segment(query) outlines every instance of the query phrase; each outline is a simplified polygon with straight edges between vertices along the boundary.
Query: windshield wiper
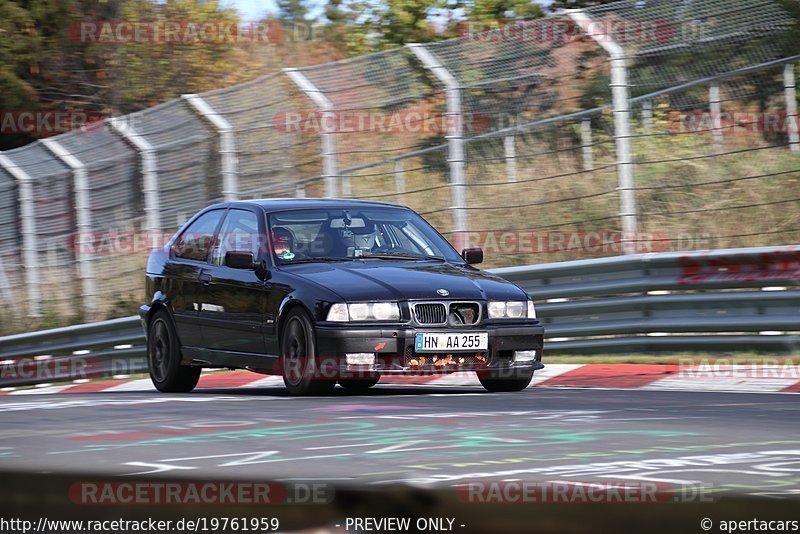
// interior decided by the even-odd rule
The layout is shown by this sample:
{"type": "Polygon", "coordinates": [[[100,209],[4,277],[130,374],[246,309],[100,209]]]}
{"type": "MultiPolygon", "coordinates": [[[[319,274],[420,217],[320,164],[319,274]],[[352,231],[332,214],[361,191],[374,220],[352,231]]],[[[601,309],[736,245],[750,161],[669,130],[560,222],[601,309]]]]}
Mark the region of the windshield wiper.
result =
{"type": "Polygon", "coordinates": [[[387,252],[385,253],[379,253],[365,254],[354,259],[375,259],[398,260],[427,261],[439,261],[443,262],[447,261],[446,258],[439,256],[423,256],[400,253],[395,253],[387,252]]]}
{"type": "Polygon", "coordinates": [[[327,262],[338,262],[351,261],[355,258],[343,257],[312,257],[308,258],[302,258],[294,260],[284,260],[280,265],[288,265],[302,263],[327,262]]]}

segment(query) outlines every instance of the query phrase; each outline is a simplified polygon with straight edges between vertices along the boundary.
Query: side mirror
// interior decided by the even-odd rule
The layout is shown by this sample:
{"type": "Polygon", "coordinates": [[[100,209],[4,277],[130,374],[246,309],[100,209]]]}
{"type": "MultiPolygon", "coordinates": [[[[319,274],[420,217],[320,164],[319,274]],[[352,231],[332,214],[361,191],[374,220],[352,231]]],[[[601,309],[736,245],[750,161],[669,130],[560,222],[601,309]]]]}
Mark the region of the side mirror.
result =
{"type": "Polygon", "coordinates": [[[244,269],[251,270],[255,268],[254,261],[254,257],[251,252],[239,251],[230,251],[225,253],[225,266],[236,269],[244,269]]]}
{"type": "Polygon", "coordinates": [[[461,256],[467,264],[473,265],[482,263],[484,258],[482,248],[467,248],[462,250],[461,256]]]}

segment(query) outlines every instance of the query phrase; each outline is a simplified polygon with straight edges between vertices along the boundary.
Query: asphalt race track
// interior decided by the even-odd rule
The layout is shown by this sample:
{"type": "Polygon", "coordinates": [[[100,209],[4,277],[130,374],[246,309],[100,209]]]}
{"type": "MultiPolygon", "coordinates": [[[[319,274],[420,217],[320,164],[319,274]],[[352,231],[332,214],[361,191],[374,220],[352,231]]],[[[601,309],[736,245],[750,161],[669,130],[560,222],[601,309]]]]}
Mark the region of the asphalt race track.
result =
{"type": "Polygon", "coordinates": [[[310,480],[374,486],[405,484],[422,487],[449,487],[475,481],[558,481],[649,480],[672,484],[702,485],[710,491],[776,497],[800,494],[800,403],[794,394],[668,392],[633,390],[531,388],[521,393],[489,394],[476,387],[431,388],[424,385],[379,385],[363,395],[352,395],[338,388],[334,397],[292,398],[282,388],[201,390],[183,395],[125,392],[0,397],[0,469],[36,473],[83,472],[87,474],[235,479],[310,480]]]}

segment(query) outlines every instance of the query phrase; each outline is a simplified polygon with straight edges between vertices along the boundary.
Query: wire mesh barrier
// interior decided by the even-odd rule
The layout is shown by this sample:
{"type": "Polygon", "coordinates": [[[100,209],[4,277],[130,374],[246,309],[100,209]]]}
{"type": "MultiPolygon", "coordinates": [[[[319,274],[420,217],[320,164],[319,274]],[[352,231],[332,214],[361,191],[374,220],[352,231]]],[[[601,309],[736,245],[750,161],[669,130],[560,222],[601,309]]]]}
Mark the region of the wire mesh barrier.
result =
{"type": "Polygon", "coordinates": [[[88,256],[95,281],[95,292],[100,298],[95,300],[94,305],[99,317],[116,316],[129,309],[129,304],[137,301],[141,292],[141,274],[147,258],[138,253],[133,236],[139,235],[144,230],[143,217],[143,199],[138,172],[137,155],[120,137],[103,127],[97,127],[84,131],[77,131],[60,136],[56,141],[87,167],[89,221],[91,225],[89,231],[78,229],[77,234],[71,241],[74,255],[84,253],[88,256]]]}
{"type": "Polygon", "coordinates": [[[581,10],[568,10],[543,18],[429,44],[416,44],[331,63],[278,72],[238,85],[180,99],[0,154],[0,300],[14,309],[2,316],[1,333],[86,319],[102,319],[132,312],[141,298],[145,253],[200,208],[214,201],[281,196],[338,196],[407,204],[427,218],[457,247],[478,246],[485,250],[488,268],[640,253],[796,243],[800,194],[800,138],[797,125],[798,25],[774,0],[623,1],[581,10]]]}
{"type": "Polygon", "coordinates": [[[644,233],[661,235],[658,239],[686,241],[681,248],[718,248],[795,243],[800,237],[798,219],[800,153],[791,150],[783,82],[784,66],[778,66],[749,75],[730,78],[708,86],[699,86],[662,96],[652,101],[653,113],[646,125],[640,123],[633,135],[637,197],[640,226],[644,233]]]}
{"type": "MultiPolygon", "coordinates": [[[[22,261],[22,245],[19,204],[17,200],[19,194],[15,178],[4,169],[0,169],[0,301],[6,311],[26,301],[23,289],[24,285],[22,261]]],[[[0,320],[11,323],[12,318],[6,313],[1,313],[0,320]]]]}
{"type": "Polygon", "coordinates": [[[617,179],[613,138],[609,132],[613,128],[606,113],[588,113],[572,119],[546,123],[505,135],[470,140],[467,146],[469,196],[466,210],[470,216],[467,246],[481,246],[489,257],[496,257],[496,266],[507,266],[548,260],[553,261],[620,254],[617,179]]]}
{"type": "Polygon", "coordinates": [[[188,217],[211,201],[221,200],[222,188],[218,140],[213,129],[194,113],[179,99],[128,116],[128,126],[153,148],[157,168],[160,218],[159,229],[173,230],[182,225],[188,217]]]}
{"type": "Polygon", "coordinates": [[[271,188],[284,186],[300,179],[321,174],[321,168],[318,138],[313,132],[308,133],[299,127],[301,119],[298,109],[298,102],[303,98],[282,74],[278,73],[235,86],[199,95],[214,111],[225,117],[234,130],[237,162],[238,189],[242,198],[258,198],[271,188]]]}
{"type": "MultiPolygon", "coordinates": [[[[14,302],[14,309],[22,303],[27,303],[30,312],[37,307],[45,318],[54,320],[58,317],[73,321],[82,319],[80,306],[76,307],[80,291],[73,268],[75,257],[71,245],[75,227],[70,169],[40,143],[37,143],[3,153],[11,165],[6,167],[7,172],[11,169],[25,180],[17,180],[21,190],[19,194],[20,201],[21,263],[24,274],[36,273],[35,287],[30,287],[31,279],[18,277],[18,281],[26,291],[21,300],[14,302]]],[[[19,314],[24,318],[24,312],[19,314]]]]}

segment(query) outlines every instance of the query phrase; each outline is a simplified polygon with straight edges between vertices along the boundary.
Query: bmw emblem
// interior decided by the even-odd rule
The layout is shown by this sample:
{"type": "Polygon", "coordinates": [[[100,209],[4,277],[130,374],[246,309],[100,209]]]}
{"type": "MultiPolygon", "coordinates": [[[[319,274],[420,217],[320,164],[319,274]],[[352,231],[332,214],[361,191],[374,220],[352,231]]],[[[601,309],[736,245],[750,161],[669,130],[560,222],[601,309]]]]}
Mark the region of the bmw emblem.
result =
{"type": "Polygon", "coordinates": [[[437,294],[444,297],[449,295],[450,294],[448,290],[444,289],[437,289],[437,294]]]}

